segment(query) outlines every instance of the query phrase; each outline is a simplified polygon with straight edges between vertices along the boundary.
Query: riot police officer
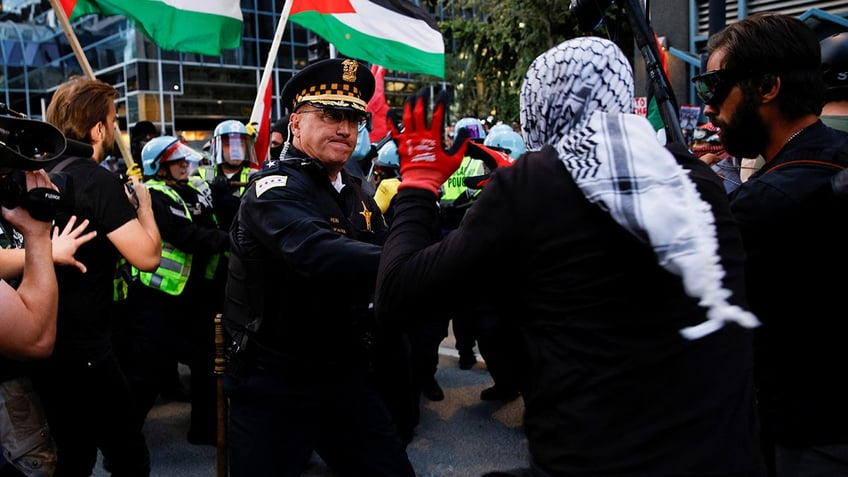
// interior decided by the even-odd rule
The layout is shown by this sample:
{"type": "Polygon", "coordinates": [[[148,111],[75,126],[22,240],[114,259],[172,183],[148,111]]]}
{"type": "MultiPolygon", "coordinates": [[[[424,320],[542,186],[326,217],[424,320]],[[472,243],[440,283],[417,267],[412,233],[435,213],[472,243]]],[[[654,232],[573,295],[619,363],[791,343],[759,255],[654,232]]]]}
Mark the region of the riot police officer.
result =
{"type": "Polygon", "coordinates": [[[245,125],[237,120],[227,120],[218,124],[213,133],[210,150],[214,165],[200,169],[200,174],[210,185],[216,213],[222,229],[227,230],[232,222],[237,210],[249,176],[252,171],[251,164],[258,164],[255,152],[253,137],[249,134],[245,125]]]}
{"type": "Polygon", "coordinates": [[[213,211],[209,187],[201,178],[190,173],[200,160],[201,155],[172,136],[162,136],[151,139],[142,150],[143,172],[153,205],[153,212],[162,237],[161,264],[154,272],[137,272],[138,278],[131,286],[129,296],[131,313],[127,320],[129,324],[123,344],[122,363],[138,402],[138,424],[142,425],[157,396],[163,389],[177,362],[186,363],[190,369],[191,426],[187,438],[193,444],[215,445],[216,439],[216,383],[213,375],[214,355],[214,316],[221,311],[221,297],[224,287],[225,271],[220,268],[221,255],[229,249],[228,235],[218,225],[213,211]]]}

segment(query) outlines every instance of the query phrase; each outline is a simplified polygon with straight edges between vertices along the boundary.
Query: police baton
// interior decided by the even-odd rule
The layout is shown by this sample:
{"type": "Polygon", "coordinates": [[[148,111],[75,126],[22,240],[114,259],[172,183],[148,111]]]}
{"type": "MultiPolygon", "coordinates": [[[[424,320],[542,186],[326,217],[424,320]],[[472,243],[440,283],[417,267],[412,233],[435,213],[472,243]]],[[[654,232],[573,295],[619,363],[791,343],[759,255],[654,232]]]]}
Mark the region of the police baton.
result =
{"type": "Polygon", "coordinates": [[[222,321],[222,313],[217,313],[214,319],[215,348],[214,371],[216,378],[217,412],[217,422],[216,459],[217,477],[227,477],[228,473],[226,436],[227,426],[227,404],[223,389],[223,383],[226,364],[224,346],[225,342],[222,321]]]}

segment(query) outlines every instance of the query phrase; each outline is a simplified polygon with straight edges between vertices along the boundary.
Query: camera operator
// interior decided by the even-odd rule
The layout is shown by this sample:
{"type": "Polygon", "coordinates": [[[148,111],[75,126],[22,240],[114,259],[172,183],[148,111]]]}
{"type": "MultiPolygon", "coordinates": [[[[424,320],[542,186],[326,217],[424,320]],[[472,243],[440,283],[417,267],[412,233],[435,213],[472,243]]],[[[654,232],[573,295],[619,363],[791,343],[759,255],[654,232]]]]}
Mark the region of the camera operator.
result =
{"type": "Polygon", "coordinates": [[[33,477],[51,476],[56,466],[56,451],[38,399],[29,376],[28,360],[48,357],[53,351],[57,328],[58,290],[54,265],[69,265],[85,273],[86,266],[75,259],[76,248],[92,239],[96,232],[82,233],[89,223],[86,219],[76,227],[76,217],[72,216],[62,231],[52,227],[53,218],[62,204],[62,191],[42,169],[46,162],[53,160],[65,150],[66,140],[56,128],[42,122],[28,120],[25,115],[11,111],[0,102],[0,204],[2,208],[0,223],[0,298],[4,306],[0,314],[0,464],[0,476],[7,477],[25,475],[33,477]]]}
{"type": "MultiPolygon", "coordinates": [[[[0,355],[16,358],[35,358],[46,357],[51,353],[55,337],[58,296],[58,290],[52,257],[51,232],[52,222],[33,219],[24,207],[9,209],[2,207],[2,215],[23,237],[26,247],[22,278],[17,289],[4,280],[0,281],[0,301],[3,305],[0,315],[0,355]]],[[[17,251],[5,250],[0,255],[0,274],[7,278],[18,275],[17,257],[7,255],[17,251]]],[[[26,173],[27,188],[42,187],[55,188],[44,170],[26,173]]]]}

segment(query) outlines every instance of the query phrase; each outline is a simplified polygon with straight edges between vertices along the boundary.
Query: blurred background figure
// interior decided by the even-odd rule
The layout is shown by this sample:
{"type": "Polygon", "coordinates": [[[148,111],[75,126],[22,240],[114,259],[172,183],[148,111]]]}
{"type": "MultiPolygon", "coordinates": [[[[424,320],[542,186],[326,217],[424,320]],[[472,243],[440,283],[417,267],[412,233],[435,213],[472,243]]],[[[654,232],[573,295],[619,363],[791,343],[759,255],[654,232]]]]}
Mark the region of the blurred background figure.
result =
{"type": "Polygon", "coordinates": [[[827,87],[825,95],[825,103],[822,110],[821,119],[825,124],[836,129],[848,131],[848,32],[841,32],[828,37],[820,41],[822,60],[822,69],[825,82],[827,87]]]}
{"type": "Polygon", "coordinates": [[[707,164],[721,177],[725,190],[729,194],[743,182],[740,176],[741,166],[741,161],[728,154],[722,144],[717,129],[710,121],[696,127],[693,132],[693,143],[691,149],[694,154],[707,164]]]}
{"type": "Polygon", "coordinates": [[[139,121],[130,129],[130,151],[132,156],[135,161],[142,161],[141,153],[144,146],[149,140],[160,135],[155,125],[149,121],[139,121]]]}
{"type": "Polygon", "coordinates": [[[283,144],[286,142],[288,135],[288,117],[284,116],[272,124],[270,134],[270,138],[269,142],[270,148],[270,152],[269,156],[271,160],[275,160],[279,159],[283,148],[283,144]]]}

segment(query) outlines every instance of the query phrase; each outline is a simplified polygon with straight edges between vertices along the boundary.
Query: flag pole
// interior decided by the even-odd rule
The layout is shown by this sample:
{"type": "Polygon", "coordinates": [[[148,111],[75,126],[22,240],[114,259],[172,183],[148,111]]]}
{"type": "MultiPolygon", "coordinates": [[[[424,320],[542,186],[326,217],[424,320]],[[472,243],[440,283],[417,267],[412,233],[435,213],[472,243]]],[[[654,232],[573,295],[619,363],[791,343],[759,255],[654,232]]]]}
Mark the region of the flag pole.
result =
{"type": "Polygon", "coordinates": [[[249,122],[261,125],[262,121],[259,117],[264,98],[264,95],[270,81],[273,71],[273,67],[277,57],[277,53],[285,30],[285,26],[292,6],[293,0],[286,0],[280,17],[262,75],[258,91],[249,122]]]}
{"type": "MultiPolygon", "coordinates": [[[[65,33],[83,71],[88,78],[93,80],[97,79],[92,68],[85,55],[81,45],[71,26],[69,19],[63,7],[59,4],[59,0],[49,0],[52,7],[65,33]]],[[[116,131],[115,137],[115,141],[121,153],[129,172],[133,171],[134,161],[121,133],[118,123],[116,122],[114,126],[116,131]]]]}

